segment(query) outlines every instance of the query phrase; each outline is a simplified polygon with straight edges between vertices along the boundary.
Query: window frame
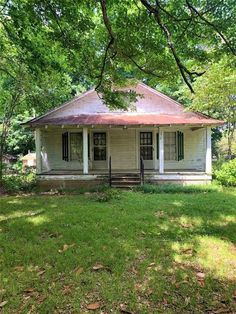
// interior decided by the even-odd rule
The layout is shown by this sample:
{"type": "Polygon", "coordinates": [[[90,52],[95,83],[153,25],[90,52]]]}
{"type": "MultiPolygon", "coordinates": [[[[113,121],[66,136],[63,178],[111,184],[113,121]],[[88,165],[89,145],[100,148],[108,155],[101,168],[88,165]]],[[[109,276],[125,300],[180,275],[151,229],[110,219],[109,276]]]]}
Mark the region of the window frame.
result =
{"type": "Polygon", "coordinates": [[[105,131],[96,131],[92,133],[92,143],[93,151],[92,153],[93,161],[98,162],[107,162],[107,157],[108,151],[107,153],[108,147],[108,139],[107,132],[105,131]],[[104,148],[105,150],[105,159],[98,159],[96,158],[95,160],[95,149],[97,148],[104,148]],[[95,140],[94,136],[97,134],[101,134],[105,135],[105,144],[95,144],[95,143],[94,139],[95,140]]]}
{"type": "Polygon", "coordinates": [[[83,133],[82,131],[79,131],[75,132],[69,132],[69,160],[73,162],[77,162],[75,161],[82,163],[83,161],[83,133]],[[73,134],[80,134],[82,139],[82,153],[81,160],[79,159],[72,159],[71,141],[71,135],[75,135],[73,134]]]}
{"type": "MultiPolygon", "coordinates": [[[[152,161],[154,160],[153,145],[154,145],[153,142],[153,132],[151,131],[142,131],[140,132],[139,133],[139,143],[140,157],[141,155],[143,159],[143,160],[148,161],[152,161]],[[142,156],[141,152],[142,147],[143,148],[151,148],[151,154],[150,156],[151,158],[146,159],[142,156]],[[148,143],[149,137],[148,139],[148,135],[146,138],[141,138],[143,134],[148,134],[152,135],[150,137],[151,143],[148,143]],[[146,143],[145,144],[145,139],[148,142],[146,143]],[[144,143],[142,143],[142,140],[144,140],[144,143]]],[[[146,155],[148,155],[147,153],[146,155]]]]}
{"type": "Polygon", "coordinates": [[[177,136],[177,132],[175,131],[165,131],[164,134],[164,160],[167,161],[175,161],[177,160],[177,156],[178,152],[177,151],[178,147],[177,136]],[[174,135],[172,139],[176,140],[174,144],[170,143],[166,143],[166,134],[170,134],[171,132],[174,135]],[[171,146],[175,148],[175,151],[173,152],[173,156],[171,156],[172,153],[170,149],[171,146]],[[167,153],[166,147],[169,147],[169,152],[168,150],[169,157],[168,159],[166,155],[167,153]]]}

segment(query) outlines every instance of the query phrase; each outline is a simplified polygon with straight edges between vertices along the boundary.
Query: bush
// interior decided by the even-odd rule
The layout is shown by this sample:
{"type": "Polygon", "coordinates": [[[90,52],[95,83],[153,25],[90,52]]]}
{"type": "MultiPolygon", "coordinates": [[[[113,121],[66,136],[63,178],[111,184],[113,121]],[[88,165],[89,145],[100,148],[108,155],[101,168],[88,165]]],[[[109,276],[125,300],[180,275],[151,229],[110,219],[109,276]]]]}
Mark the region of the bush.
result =
{"type": "Polygon", "coordinates": [[[4,190],[8,193],[31,192],[35,189],[36,185],[36,177],[35,172],[31,171],[29,173],[29,171],[25,173],[24,173],[4,175],[3,178],[3,186],[4,190]]]}
{"type": "Polygon", "coordinates": [[[219,181],[222,185],[229,186],[236,186],[236,159],[232,160],[231,160],[223,164],[220,170],[216,170],[215,173],[217,181],[219,181]]]}
{"type": "Polygon", "coordinates": [[[121,191],[116,189],[108,188],[102,192],[95,193],[93,196],[94,200],[98,201],[99,202],[107,202],[113,199],[120,199],[120,197],[121,191]]]}
{"type": "Polygon", "coordinates": [[[158,193],[194,193],[213,192],[218,190],[217,186],[211,185],[192,185],[184,186],[176,184],[163,184],[157,185],[147,184],[143,184],[145,185],[138,186],[135,190],[140,191],[144,193],[149,193],[153,194],[158,193]]]}

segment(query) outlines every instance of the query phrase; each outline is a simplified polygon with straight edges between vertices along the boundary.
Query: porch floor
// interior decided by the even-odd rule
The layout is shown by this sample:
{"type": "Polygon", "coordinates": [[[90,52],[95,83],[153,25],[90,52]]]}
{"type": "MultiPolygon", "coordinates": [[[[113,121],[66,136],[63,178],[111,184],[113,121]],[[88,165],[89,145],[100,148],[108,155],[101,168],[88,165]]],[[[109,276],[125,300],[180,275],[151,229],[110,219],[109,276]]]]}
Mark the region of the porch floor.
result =
{"type": "MultiPolygon", "coordinates": [[[[52,170],[40,173],[40,175],[83,175],[83,171],[81,170],[52,170]]],[[[164,174],[182,174],[187,175],[185,174],[194,175],[204,174],[205,172],[201,170],[191,169],[186,169],[182,170],[176,169],[167,169],[169,170],[164,170],[164,174]]],[[[112,170],[112,174],[118,174],[122,173],[127,174],[134,174],[139,173],[139,170],[137,169],[132,170],[128,169],[114,169],[116,170],[112,170]]],[[[101,169],[99,170],[89,170],[88,176],[89,175],[107,175],[108,173],[108,169],[101,169]]],[[[149,174],[150,175],[155,174],[159,174],[158,170],[151,169],[147,169],[146,171],[145,169],[145,174],[149,174]]]]}

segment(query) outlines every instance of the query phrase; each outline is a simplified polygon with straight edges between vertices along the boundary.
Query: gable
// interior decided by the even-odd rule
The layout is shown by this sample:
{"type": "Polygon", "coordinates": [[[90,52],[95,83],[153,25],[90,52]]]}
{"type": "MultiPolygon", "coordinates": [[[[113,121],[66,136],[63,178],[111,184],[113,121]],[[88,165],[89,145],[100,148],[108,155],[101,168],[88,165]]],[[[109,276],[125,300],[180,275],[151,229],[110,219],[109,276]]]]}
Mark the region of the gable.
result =
{"type": "MultiPolygon", "coordinates": [[[[178,114],[184,111],[183,106],[179,104],[175,101],[168,97],[141,83],[139,83],[133,87],[126,88],[127,91],[131,89],[136,91],[136,93],[141,95],[141,97],[138,97],[137,102],[133,103],[131,111],[138,113],[148,113],[171,114],[178,114]]],[[[103,103],[102,99],[98,96],[97,92],[93,89],[75,98],[64,105],[46,114],[47,118],[57,118],[61,117],[74,116],[82,114],[92,114],[107,113],[111,112],[114,113],[120,113],[124,111],[118,110],[111,110],[103,103]]]]}
{"type": "Polygon", "coordinates": [[[110,110],[103,102],[94,89],[90,90],[57,108],[40,117],[34,119],[25,124],[32,125],[52,124],[57,125],[63,124],[70,125],[104,125],[108,124],[113,125],[131,124],[135,125],[156,125],[179,124],[222,124],[224,121],[219,121],[198,113],[192,112],[186,112],[184,106],[165,95],[153,89],[142,83],[138,83],[137,85],[123,89],[127,91],[131,89],[140,95],[135,103],[131,104],[127,111],[117,110],[110,110]]]}

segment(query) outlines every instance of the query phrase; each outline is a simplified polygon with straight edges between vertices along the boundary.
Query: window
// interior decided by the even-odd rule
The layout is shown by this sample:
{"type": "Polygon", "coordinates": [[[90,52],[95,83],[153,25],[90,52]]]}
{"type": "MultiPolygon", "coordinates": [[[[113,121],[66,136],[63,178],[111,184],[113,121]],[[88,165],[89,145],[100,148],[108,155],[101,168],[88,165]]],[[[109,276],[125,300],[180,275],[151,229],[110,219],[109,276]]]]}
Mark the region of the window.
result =
{"type": "Polygon", "coordinates": [[[152,132],[140,132],[140,155],[143,159],[144,160],[153,160],[153,148],[152,143],[153,145],[152,136],[152,132]]]}
{"type": "Polygon", "coordinates": [[[164,135],[164,159],[167,160],[176,160],[176,152],[177,154],[176,145],[176,132],[165,132],[164,135]]]}
{"type": "Polygon", "coordinates": [[[94,160],[97,161],[102,161],[106,160],[106,133],[94,133],[93,135],[94,153],[94,160]]]}
{"type": "Polygon", "coordinates": [[[83,158],[83,140],[82,133],[70,133],[70,160],[73,161],[75,160],[78,161],[82,162],[83,158]]]}

